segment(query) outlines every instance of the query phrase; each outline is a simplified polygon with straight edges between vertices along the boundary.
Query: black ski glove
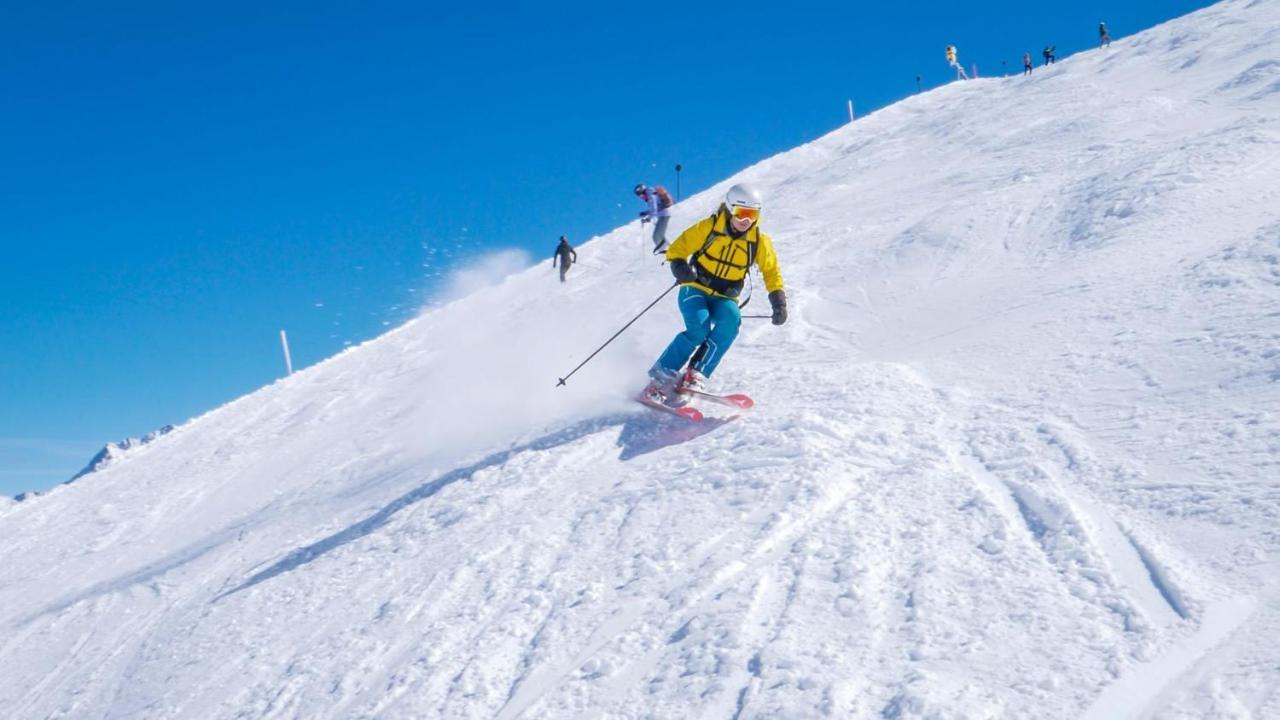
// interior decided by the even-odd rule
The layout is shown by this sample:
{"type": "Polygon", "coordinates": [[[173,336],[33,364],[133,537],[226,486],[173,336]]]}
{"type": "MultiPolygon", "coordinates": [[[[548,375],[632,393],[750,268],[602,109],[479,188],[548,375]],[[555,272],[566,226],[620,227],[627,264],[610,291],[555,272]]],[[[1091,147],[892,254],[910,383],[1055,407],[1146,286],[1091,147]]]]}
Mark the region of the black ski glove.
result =
{"type": "Polygon", "coordinates": [[[786,321],[787,317],[786,296],[782,289],[773,291],[768,294],[768,298],[772,307],[772,324],[777,325],[783,325],[786,321]]]}
{"type": "Polygon", "coordinates": [[[677,259],[670,262],[670,267],[671,273],[679,283],[684,283],[695,282],[697,279],[697,274],[685,259],[677,259]]]}

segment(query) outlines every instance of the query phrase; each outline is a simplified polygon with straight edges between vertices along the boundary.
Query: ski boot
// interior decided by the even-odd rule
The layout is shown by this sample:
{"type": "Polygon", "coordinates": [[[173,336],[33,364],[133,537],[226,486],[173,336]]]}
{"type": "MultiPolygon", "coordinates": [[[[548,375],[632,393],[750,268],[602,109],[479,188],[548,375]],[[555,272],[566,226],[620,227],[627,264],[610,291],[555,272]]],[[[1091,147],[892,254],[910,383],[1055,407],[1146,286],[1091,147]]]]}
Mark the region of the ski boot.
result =
{"type": "Polygon", "coordinates": [[[707,378],[699,371],[689,368],[683,375],[677,388],[677,392],[684,394],[689,392],[700,393],[704,393],[708,392],[706,388],[707,378]]]}
{"type": "Polygon", "coordinates": [[[642,393],[651,401],[672,407],[678,407],[688,403],[688,398],[680,395],[677,390],[682,378],[678,372],[670,371],[656,364],[647,372],[651,380],[642,393]]]}

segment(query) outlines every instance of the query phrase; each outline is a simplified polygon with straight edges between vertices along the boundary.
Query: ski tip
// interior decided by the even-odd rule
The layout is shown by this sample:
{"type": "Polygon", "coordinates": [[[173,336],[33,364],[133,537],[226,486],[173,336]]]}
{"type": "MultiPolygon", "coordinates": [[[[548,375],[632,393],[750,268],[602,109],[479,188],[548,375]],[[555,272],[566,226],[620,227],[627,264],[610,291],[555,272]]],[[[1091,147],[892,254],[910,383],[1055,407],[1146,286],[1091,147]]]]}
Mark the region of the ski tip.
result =
{"type": "Polygon", "coordinates": [[[732,394],[725,396],[725,398],[741,409],[751,409],[754,405],[754,400],[745,394],[732,394]]]}
{"type": "Polygon", "coordinates": [[[695,408],[687,406],[675,409],[675,412],[693,422],[701,422],[704,418],[703,413],[695,408]]]}

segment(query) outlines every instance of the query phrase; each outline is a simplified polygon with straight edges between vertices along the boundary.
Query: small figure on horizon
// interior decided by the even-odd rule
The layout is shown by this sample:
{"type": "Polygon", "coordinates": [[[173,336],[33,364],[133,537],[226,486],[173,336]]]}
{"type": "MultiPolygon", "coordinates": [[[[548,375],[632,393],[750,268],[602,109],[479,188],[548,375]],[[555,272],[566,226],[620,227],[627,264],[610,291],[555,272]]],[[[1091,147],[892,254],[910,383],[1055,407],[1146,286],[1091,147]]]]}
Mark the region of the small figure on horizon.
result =
{"type": "Polygon", "coordinates": [[[1024,73],[1023,71],[1024,76],[1031,73],[1033,69],[1032,61],[1029,52],[1024,52],[1023,58],[1024,73]]]}
{"type": "Polygon", "coordinates": [[[948,45],[946,49],[946,58],[949,65],[957,71],[957,79],[963,79],[967,81],[968,77],[962,66],[958,63],[957,54],[957,48],[953,45],[948,45]]]}
{"type": "Polygon", "coordinates": [[[1054,64],[1056,61],[1056,45],[1051,45],[1044,48],[1042,52],[1044,59],[1044,65],[1054,64]]]}
{"type": "Polygon", "coordinates": [[[1099,48],[1109,46],[1111,42],[1111,38],[1104,22],[1099,22],[1099,48]]]}
{"type": "Polygon", "coordinates": [[[566,275],[572,264],[576,263],[577,259],[576,252],[567,240],[566,236],[562,235],[559,239],[559,242],[553,254],[553,268],[556,267],[558,260],[560,269],[560,281],[565,283],[566,275]]]}
{"type": "Polygon", "coordinates": [[[655,220],[655,226],[652,238],[654,245],[653,253],[658,254],[666,248],[667,242],[665,235],[670,216],[669,209],[674,203],[668,191],[662,186],[649,187],[643,184],[637,184],[634,189],[634,194],[647,206],[645,210],[640,212],[640,216],[642,224],[655,220]]]}

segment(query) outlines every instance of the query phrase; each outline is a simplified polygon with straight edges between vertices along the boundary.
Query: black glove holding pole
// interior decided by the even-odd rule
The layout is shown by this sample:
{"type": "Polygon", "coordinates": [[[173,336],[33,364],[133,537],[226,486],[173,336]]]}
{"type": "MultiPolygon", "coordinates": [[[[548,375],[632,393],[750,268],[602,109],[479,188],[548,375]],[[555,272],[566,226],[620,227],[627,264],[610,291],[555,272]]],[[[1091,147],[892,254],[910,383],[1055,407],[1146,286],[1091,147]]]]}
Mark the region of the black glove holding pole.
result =
{"type": "Polygon", "coordinates": [[[767,295],[772,308],[772,313],[771,320],[773,325],[781,325],[785,323],[787,318],[786,296],[784,291],[780,289],[771,292],[767,295]]]}
{"type": "Polygon", "coordinates": [[[685,283],[694,282],[698,279],[695,271],[685,259],[677,259],[670,262],[670,270],[672,274],[679,283],[685,283]]]}

